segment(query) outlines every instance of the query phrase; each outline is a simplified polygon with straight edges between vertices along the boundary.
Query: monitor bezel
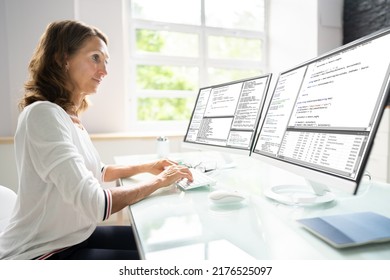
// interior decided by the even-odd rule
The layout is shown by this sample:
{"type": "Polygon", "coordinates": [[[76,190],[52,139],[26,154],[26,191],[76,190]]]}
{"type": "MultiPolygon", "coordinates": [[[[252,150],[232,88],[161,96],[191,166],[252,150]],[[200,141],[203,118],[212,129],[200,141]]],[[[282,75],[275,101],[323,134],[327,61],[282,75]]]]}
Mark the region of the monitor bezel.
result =
{"type": "Polygon", "coordinates": [[[185,134],[182,141],[181,146],[183,149],[187,149],[201,151],[212,151],[224,153],[229,153],[250,156],[256,139],[256,136],[258,132],[259,124],[262,118],[262,113],[264,108],[265,102],[270,85],[273,73],[268,73],[261,75],[235,80],[228,82],[201,87],[199,88],[198,92],[188,124],[185,134]],[[264,91],[260,104],[259,114],[256,123],[252,140],[248,149],[241,148],[228,146],[220,146],[218,145],[201,143],[186,141],[186,138],[188,134],[195,110],[201,91],[206,89],[220,87],[233,84],[259,79],[266,78],[266,83],[264,91]]]}
{"type": "Polygon", "coordinates": [[[315,169],[308,166],[300,165],[290,162],[268,155],[256,152],[256,147],[260,134],[262,128],[273,97],[275,93],[275,90],[281,76],[286,73],[293,71],[317,61],[336,54],[347,49],[349,49],[369,41],[374,40],[383,36],[390,36],[390,28],[386,28],[373,33],[332,50],[280,73],[279,74],[265,110],[263,120],[257,131],[256,139],[253,146],[251,156],[273,166],[286,170],[303,177],[310,182],[318,182],[327,186],[332,190],[340,190],[345,193],[356,195],[358,192],[360,183],[364,174],[374,142],[375,134],[376,136],[389,96],[390,74],[389,66],[381,88],[382,96],[371,132],[368,139],[366,147],[366,151],[363,155],[360,166],[355,179],[352,179],[340,176],[336,174],[328,173],[322,170],[315,169]]]}

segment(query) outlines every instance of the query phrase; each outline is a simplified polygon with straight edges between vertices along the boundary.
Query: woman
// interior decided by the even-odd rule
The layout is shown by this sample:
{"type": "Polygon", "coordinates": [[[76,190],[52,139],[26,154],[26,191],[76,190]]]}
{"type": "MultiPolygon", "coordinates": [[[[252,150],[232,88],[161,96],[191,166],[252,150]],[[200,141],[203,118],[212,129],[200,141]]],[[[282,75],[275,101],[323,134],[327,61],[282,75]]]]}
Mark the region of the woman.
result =
{"type": "Polygon", "coordinates": [[[182,178],[193,179],[189,169],[167,160],[161,160],[143,165],[129,166],[102,165],[98,155],[85,129],[80,121],[79,114],[88,108],[87,96],[96,92],[100,83],[107,74],[108,49],[106,36],[97,29],[75,21],[68,20],[51,23],[43,35],[29,65],[30,79],[26,82],[24,96],[20,103],[22,111],[19,117],[15,140],[16,160],[19,179],[18,199],[13,216],[7,228],[0,235],[0,259],[137,259],[138,256],[130,227],[97,227],[98,223],[123,208],[139,201],[158,189],[169,185],[182,178]],[[148,172],[156,175],[153,180],[134,186],[105,189],[101,186],[102,182],[135,175],[142,172],[148,172]]]}

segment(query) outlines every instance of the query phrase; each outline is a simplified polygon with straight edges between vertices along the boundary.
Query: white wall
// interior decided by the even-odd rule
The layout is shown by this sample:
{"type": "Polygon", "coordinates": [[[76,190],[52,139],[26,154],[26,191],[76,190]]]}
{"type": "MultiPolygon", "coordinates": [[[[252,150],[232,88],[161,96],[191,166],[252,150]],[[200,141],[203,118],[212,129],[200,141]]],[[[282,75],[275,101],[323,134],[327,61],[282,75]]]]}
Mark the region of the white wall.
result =
{"type": "Polygon", "coordinates": [[[108,36],[110,40],[110,53],[112,57],[109,68],[110,74],[106,79],[98,93],[92,98],[92,102],[95,104],[85,116],[85,124],[91,132],[115,132],[124,130],[125,110],[124,106],[125,90],[125,61],[123,53],[124,49],[123,31],[122,24],[123,17],[122,0],[33,0],[0,0],[0,34],[3,42],[0,46],[1,73],[7,73],[8,77],[1,75],[0,96],[1,100],[0,111],[3,117],[0,129],[0,136],[9,136],[14,134],[18,114],[17,103],[22,94],[23,84],[27,78],[27,66],[39,38],[48,24],[54,20],[71,19],[77,19],[96,26],[103,30],[108,36]]]}
{"type": "Polygon", "coordinates": [[[342,23],[343,21],[342,17],[343,11],[343,0],[318,0],[318,42],[317,48],[318,54],[322,54],[339,46],[342,44],[343,36],[343,27],[342,23]]]}
{"type": "Polygon", "coordinates": [[[83,121],[88,129],[91,133],[112,132],[122,132],[126,130],[126,118],[127,88],[126,72],[127,66],[126,61],[125,48],[126,44],[124,36],[126,24],[124,24],[125,8],[124,1],[120,0],[76,0],[78,10],[77,19],[97,27],[103,31],[109,37],[109,47],[110,58],[108,68],[108,74],[101,86],[98,93],[91,98],[93,105],[83,116],[83,121]]]}
{"type": "Polygon", "coordinates": [[[270,72],[276,73],[294,66],[317,55],[317,29],[318,25],[317,8],[317,1],[297,0],[293,1],[283,0],[268,1],[269,5],[268,26],[268,47],[269,51],[268,56],[268,63],[270,72]]]}
{"type": "Polygon", "coordinates": [[[2,38],[0,45],[0,100],[0,118],[1,122],[0,127],[0,135],[11,135],[11,117],[10,119],[11,112],[11,108],[10,95],[8,94],[9,88],[8,51],[8,46],[6,43],[7,41],[3,39],[7,37],[6,22],[7,22],[6,18],[5,7],[5,1],[1,0],[0,3],[0,38],[2,38]]]}
{"type": "Polygon", "coordinates": [[[2,26],[0,29],[4,29],[6,34],[2,39],[0,59],[5,61],[5,64],[0,66],[3,73],[8,73],[8,82],[0,88],[1,92],[0,94],[1,100],[7,100],[7,103],[1,103],[0,111],[6,110],[8,115],[4,120],[6,124],[1,126],[0,135],[8,136],[13,134],[15,130],[18,115],[17,104],[21,96],[24,83],[27,77],[27,66],[38,40],[48,23],[54,20],[72,18],[74,13],[74,8],[73,1],[47,0],[38,0],[34,1],[20,0],[2,0],[0,6],[2,9],[0,13],[2,26]],[[42,7],[45,7],[46,13],[42,13],[42,7]]]}
{"type": "Polygon", "coordinates": [[[273,73],[277,73],[302,63],[339,46],[342,44],[342,14],[343,0],[320,0],[316,1],[308,0],[296,0],[292,1],[286,0],[273,0],[269,2],[268,28],[269,33],[268,42],[268,46],[269,52],[268,56],[269,62],[269,71],[273,73]]]}

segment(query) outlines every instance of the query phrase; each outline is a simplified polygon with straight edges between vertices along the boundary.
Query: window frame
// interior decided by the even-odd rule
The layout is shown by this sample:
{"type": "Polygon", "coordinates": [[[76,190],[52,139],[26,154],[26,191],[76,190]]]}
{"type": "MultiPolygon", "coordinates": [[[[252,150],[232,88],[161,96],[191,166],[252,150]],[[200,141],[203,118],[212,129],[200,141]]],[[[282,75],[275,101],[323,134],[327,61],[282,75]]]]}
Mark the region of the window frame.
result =
{"type": "Polygon", "coordinates": [[[133,18],[132,16],[131,5],[132,0],[129,0],[127,9],[127,33],[125,37],[127,44],[128,57],[126,65],[128,74],[126,78],[128,93],[126,97],[126,106],[127,126],[130,131],[151,131],[173,133],[185,133],[188,125],[188,121],[139,121],[137,118],[137,99],[141,97],[153,97],[162,98],[171,97],[175,98],[186,97],[196,98],[199,88],[209,85],[208,74],[208,68],[213,67],[218,68],[246,70],[255,70],[257,67],[262,73],[266,73],[268,64],[267,57],[267,0],[264,0],[264,31],[255,31],[205,26],[205,17],[204,0],[201,0],[201,26],[163,22],[133,18]],[[192,91],[168,90],[137,90],[136,83],[136,71],[137,65],[149,65],[197,67],[199,71],[198,87],[192,91]],[[154,54],[137,53],[136,48],[136,29],[145,29],[157,31],[179,32],[182,33],[197,34],[199,38],[198,57],[184,57],[154,54]],[[262,60],[258,61],[253,61],[241,59],[216,59],[208,58],[208,36],[229,36],[238,38],[253,39],[261,39],[261,49],[262,60]],[[231,67],[233,62],[234,67],[231,67]]]}

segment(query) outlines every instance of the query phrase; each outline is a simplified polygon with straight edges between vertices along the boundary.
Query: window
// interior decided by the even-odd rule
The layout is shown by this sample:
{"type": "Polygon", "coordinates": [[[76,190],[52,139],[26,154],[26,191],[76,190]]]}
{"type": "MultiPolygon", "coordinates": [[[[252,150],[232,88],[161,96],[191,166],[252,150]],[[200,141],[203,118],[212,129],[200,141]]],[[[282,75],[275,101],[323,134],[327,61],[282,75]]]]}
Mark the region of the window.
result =
{"type": "Polygon", "coordinates": [[[221,83],[262,74],[265,72],[265,13],[264,0],[129,0],[129,63],[129,121],[131,130],[151,129],[156,130],[185,130],[192,111],[198,88],[207,85],[221,83]]]}

